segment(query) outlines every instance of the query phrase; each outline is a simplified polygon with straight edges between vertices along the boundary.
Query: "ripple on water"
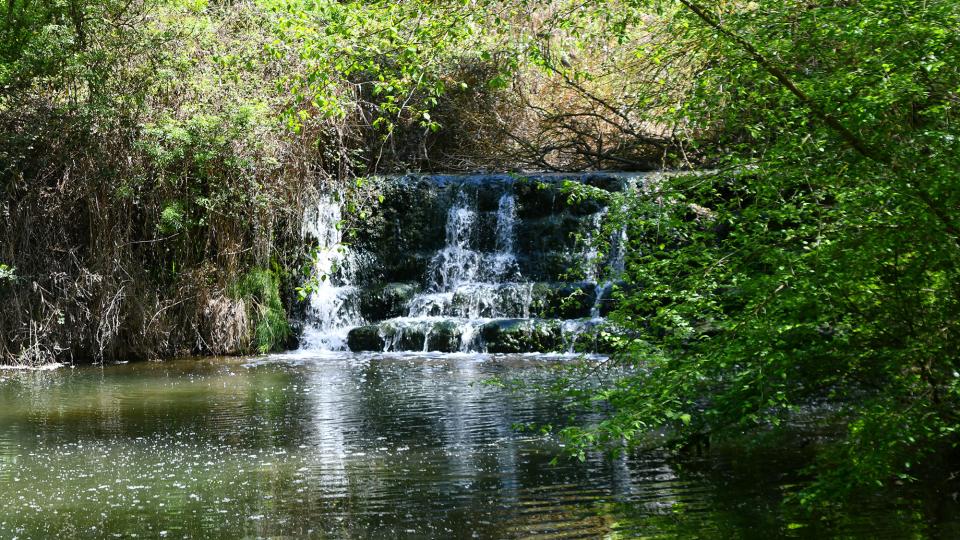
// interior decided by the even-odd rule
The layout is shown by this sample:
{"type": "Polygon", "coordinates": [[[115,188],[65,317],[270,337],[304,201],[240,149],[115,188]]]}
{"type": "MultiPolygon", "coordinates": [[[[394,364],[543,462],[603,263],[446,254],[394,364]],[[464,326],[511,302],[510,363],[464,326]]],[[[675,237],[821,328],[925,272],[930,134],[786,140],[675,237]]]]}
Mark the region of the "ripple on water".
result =
{"type": "Polygon", "coordinates": [[[514,423],[553,422],[564,413],[556,401],[538,394],[514,395],[481,383],[493,375],[544,377],[541,368],[563,360],[522,356],[466,355],[302,355],[139,364],[13,374],[0,383],[0,537],[45,538],[58,536],[225,537],[481,537],[596,538],[617,530],[626,535],[677,534],[678,516],[690,516],[699,529],[735,537],[749,515],[769,532],[781,530],[772,505],[780,486],[731,488],[728,477],[702,471],[678,471],[665,456],[650,455],[616,459],[590,454],[584,463],[564,461],[551,465],[558,446],[546,438],[513,432],[514,423]]]}

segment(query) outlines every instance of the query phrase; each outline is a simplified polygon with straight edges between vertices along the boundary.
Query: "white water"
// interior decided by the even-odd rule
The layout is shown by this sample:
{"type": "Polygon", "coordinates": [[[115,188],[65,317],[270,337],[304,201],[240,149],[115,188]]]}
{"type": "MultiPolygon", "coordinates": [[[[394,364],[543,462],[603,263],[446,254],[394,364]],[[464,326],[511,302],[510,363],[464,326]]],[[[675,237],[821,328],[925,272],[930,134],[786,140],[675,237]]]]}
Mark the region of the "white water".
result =
{"type": "Polygon", "coordinates": [[[609,253],[605,262],[600,255],[594,235],[602,234],[603,224],[608,212],[608,208],[604,208],[592,215],[591,222],[591,227],[586,235],[585,248],[582,255],[585,261],[584,271],[586,280],[596,284],[595,293],[595,303],[591,310],[590,319],[595,322],[601,319],[600,307],[605,291],[613,287],[615,281],[621,279],[625,271],[625,258],[629,239],[625,223],[618,229],[610,233],[609,242],[609,253]]]}
{"type": "Polygon", "coordinates": [[[304,240],[314,239],[317,243],[312,262],[311,288],[308,301],[307,322],[301,341],[301,350],[346,350],[346,340],[349,330],[364,323],[358,308],[358,288],[352,284],[356,273],[356,257],[343,242],[341,227],[342,217],[340,203],[327,196],[321,199],[305,218],[303,228],[304,240]]]}
{"type": "Polygon", "coordinates": [[[491,253],[480,252],[476,246],[478,212],[475,203],[466,191],[460,191],[447,214],[446,231],[446,244],[433,258],[429,267],[431,282],[427,291],[412,298],[408,304],[407,316],[390,321],[388,326],[389,336],[385,336],[386,350],[397,350],[407,332],[425,333],[424,350],[428,350],[430,334],[436,324],[447,321],[455,324],[462,352],[483,350],[483,345],[479,332],[480,327],[494,318],[529,318],[532,284],[523,279],[519,272],[514,247],[516,216],[516,203],[512,193],[505,193],[500,198],[496,216],[495,251],[491,253]]]}
{"type": "Polygon", "coordinates": [[[0,371],[53,371],[65,366],[67,364],[59,363],[51,363],[34,366],[32,365],[0,365],[0,371]]]}
{"type": "Polygon", "coordinates": [[[466,192],[461,191],[449,211],[446,226],[446,245],[434,257],[430,264],[430,271],[433,279],[428,292],[415,296],[408,305],[408,317],[444,316],[472,318],[491,317],[517,317],[529,312],[531,284],[520,281],[515,255],[513,251],[516,219],[515,201],[512,194],[507,193],[500,198],[496,219],[496,251],[492,253],[479,252],[475,246],[477,213],[473,202],[466,192]]]}
{"type": "MultiPolygon", "coordinates": [[[[496,251],[492,253],[483,253],[476,248],[477,222],[478,213],[468,193],[461,190],[448,212],[446,226],[446,245],[433,258],[429,267],[431,281],[428,287],[432,293],[454,293],[460,291],[476,290],[475,284],[495,284],[519,278],[515,254],[513,250],[515,233],[516,213],[514,196],[508,193],[503,195],[499,201],[496,226],[496,251]]],[[[421,315],[413,305],[410,316],[421,315]]]]}
{"type": "Polygon", "coordinates": [[[419,294],[408,303],[408,317],[438,317],[443,316],[469,318],[494,318],[498,317],[521,318],[529,318],[533,286],[531,282],[510,283],[488,283],[462,283],[453,291],[419,294]]]}
{"type": "MultiPolygon", "coordinates": [[[[496,252],[485,253],[476,249],[477,213],[474,201],[462,190],[447,213],[446,244],[433,258],[429,266],[430,283],[427,291],[417,295],[409,302],[407,316],[387,321],[381,330],[386,351],[400,350],[408,334],[427,334],[422,347],[427,351],[433,326],[446,321],[456,324],[463,352],[482,349],[479,328],[494,318],[512,317],[527,318],[530,312],[532,283],[521,281],[502,281],[506,279],[520,279],[514,249],[516,205],[512,194],[504,194],[499,201],[496,219],[496,252]]],[[[347,337],[350,330],[364,324],[359,308],[359,290],[355,283],[357,256],[344,243],[341,229],[342,213],[340,204],[329,197],[324,197],[306,216],[303,228],[304,240],[316,240],[305,330],[301,342],[301,350],[347,351],[347,337]]]]}

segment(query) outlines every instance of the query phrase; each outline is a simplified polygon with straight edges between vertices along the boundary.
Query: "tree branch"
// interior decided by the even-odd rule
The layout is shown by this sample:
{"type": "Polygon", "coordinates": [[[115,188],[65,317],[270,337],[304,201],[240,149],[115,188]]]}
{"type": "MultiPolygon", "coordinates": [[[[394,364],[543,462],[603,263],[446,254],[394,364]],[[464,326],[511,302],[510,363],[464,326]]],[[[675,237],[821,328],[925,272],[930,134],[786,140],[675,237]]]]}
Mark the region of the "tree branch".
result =
{"type": "MultiPolygon", "coordinates": [[[[797,86],[794,82],[783,70],[768,59],[755,47],[743,37],[728,29],[703,6],[692,0],[677,0],[709,26],[716,30],[719,34],[737,45],[779,82],[785,88],[790,92],[819,119],[840,136],[840,138],[861,155],[870,160],[888,166],[895,174],[903,176],[913,176],[912,172],[904,169],[886,153],[872,146],[848,128],[837,118],[829,113],[817,102],[797,86]]],[[[956,247],[960,247],[960,229],[956,226],[946,210],[918,185],[912,192],[940,222],[951,238],[956,247]]]]}

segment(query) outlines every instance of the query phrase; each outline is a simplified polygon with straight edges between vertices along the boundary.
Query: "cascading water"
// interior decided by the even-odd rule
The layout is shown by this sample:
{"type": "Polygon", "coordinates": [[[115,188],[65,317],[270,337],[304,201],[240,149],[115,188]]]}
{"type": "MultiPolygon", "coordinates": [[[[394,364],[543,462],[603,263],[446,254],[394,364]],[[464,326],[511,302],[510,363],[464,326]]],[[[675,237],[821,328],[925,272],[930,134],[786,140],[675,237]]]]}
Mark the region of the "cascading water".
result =
{"type": "Polygon", "coordinates": [[[602,225],[608,211],[605,207],[590,216],[590,226],[585,234],[584,249],[582,254],[585,277],[587,281],[597,281],[600,277],[602,270],[601,264],[602,262],[595,237],[602,232],[602,225]]]}
{"type": "Polygon", "coordinates": [[[356,261],[352,252],[343,244],[341,231],[342,215],[340,203],[329,197],[324,197],[307,213],[303,228],[303,238],[316,241],[312,259],[312,272],[310,280],[307,313],[307,321],[301,341],[301,348],[313,350],[346,350],[348,332],[364,322],[358,310],[358,288],[352,284],[356,268],[356,261]]]}
{"type": "Polygon", "coordinates": [[[475,231],[476,212],[470,207],[468,197],[461,191],[454,205],[450,208],[446,225],[446,246],[436,254],[431,262],[430,269],[432,276],[431,288],[436,291],[454,290],[460,283],[473,282],[481,268],[482,258],[480,253],[470,249],[470,238],[475,231]]]}
{"type": "MultiPolygon", "coordinates": [[[[380,225],[371,227],[352,250],[344,248],[338,224],[341,218],[339,205],[327,198],[308,216],[305,235],[317,240],[316,273],[329,276],[311,290],[303,347],[333,350],[479,352],[591,351],[610,300],[609,290],[623,270],[626,230],[612,233],[609,252],[601,257],[594,245],[608,212],[600,200],[570,201],[560,189],[566,175],[542,175],[528,179],[497,175],[456,177],[446,176],[396,178],[383,185],[397,206],[382,209],[380,225]],[[585,281],[569,281],[568,273],[574,267],[586,268],[585,281]],[[586,238],[587,250],[578,249],[586,238]]],[[[626,175],[594,174],[575,177],[573,181],[592,182],[604,189],[619,190],[630,183],[626,175]]]]}
{"type": "Polygon", "coordinates": [[[498,206],[496,226],[496,246],[497,250],[493,257],[492,266],[494,277],[502,279],[511,275],[515,278],[519,278],[514,250],[515,229],[517,217],[515,196],[511,193],[504,193],[498,201],[498,206]]]}
{"type": "MultiPolygon", "coordinates": [[[[570,353],[575,351],[579,337],[598,324],[602,323],[601,306],[605,294],[612,285],[611,281],[605,275],[609,269],[609,265],[605,265],[598,246],[597,237],[602,234],[604,221],[608,214],[608,208],[602,208],[589,216],[590,225],[585,232],[581,254],[582,260],[582,266],[586,282],[593,284],[593,294],[594,300],[590,308],[588,318],[564,320],[561,324],[564,337],[566,351],[570,353]]],[[[622,244],[613,242],[611,237],[611,261],[618,257],[617,252],[622,244]]]]}
{"type": "Polygon", "coordinates": [[[495,317],[529,317],[530,283],[515,282],[520,279],[515,255],[513,251],[516,219],[516,201],[511,193],[504,193],[499,200],[495,220],[495,251],[486,253],[476,248],[478,212],[475,202],[466,191],[460,191],[447,213],[445,232],[446,244],[431,260],[429,271],[432,278],[426,293],[415,295],[408,303],[407,316],[390,321],[386,350],[394,350],[409,343],[411,339],[410,334],[423,336],[423,351],[429,350],[431,335],[437,323],[444,322],[455,327],[451,330],[459,336],[461,352],[478,349],[478,329],[495,317]]]}
{"type": "Polygon", "coordinates": [[[611,244],[611,255],[609,264],[610,276],[614,278],[618,278],[622,276],[625,270],[625,260],[627,245],[629,239],[625,224],[612,233],[611,244]]]}

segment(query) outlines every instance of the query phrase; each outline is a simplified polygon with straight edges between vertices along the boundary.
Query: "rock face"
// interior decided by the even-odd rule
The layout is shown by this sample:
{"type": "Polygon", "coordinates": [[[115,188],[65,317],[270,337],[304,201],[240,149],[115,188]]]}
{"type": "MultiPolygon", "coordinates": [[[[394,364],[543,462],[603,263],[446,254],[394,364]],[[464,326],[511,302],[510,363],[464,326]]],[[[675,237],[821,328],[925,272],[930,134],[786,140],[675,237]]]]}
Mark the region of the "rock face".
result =
{"type": "Polygon", "coordinates": [[[572,175],[546,174],[521,177],[507,174],[460,176],[409,176],[369,179],[368,193],[362,211],[345,213],[346,230],[363,231],[346,238],[353,256],[349,282],[341,277],[333,292],[367,324],[344,331],[340,340],[354,351],[486,351],[496,353],[589,350],[598,346],[596,326],[616,305],[612,284],[617,278],[615,267],[623,241],[611,242],[606,256],[599,256],[590,243],[611,233],[603,225],[612,195],[643,182],[643,175],[593,173],[572,175]]]}
{"type": "Polygon", "coordinates": [[[451,321],[443,321],[434,326],[427,339],[427,351],[450,352],[455,352],[461,349],[462,330],[459,325],[451,321]]]}
{"type": "Polygon", "coordinates": [[[460,350],[462,333],[460,326],[454,321],[441,320],[437,321],[403,321],[392,319],[378,324],[364,326],[352,329],[348,335],[348,343],[351,350],[355,352],[380,351],[385,349],[405,351],[445,352],[454,352],[460,350]]]}

